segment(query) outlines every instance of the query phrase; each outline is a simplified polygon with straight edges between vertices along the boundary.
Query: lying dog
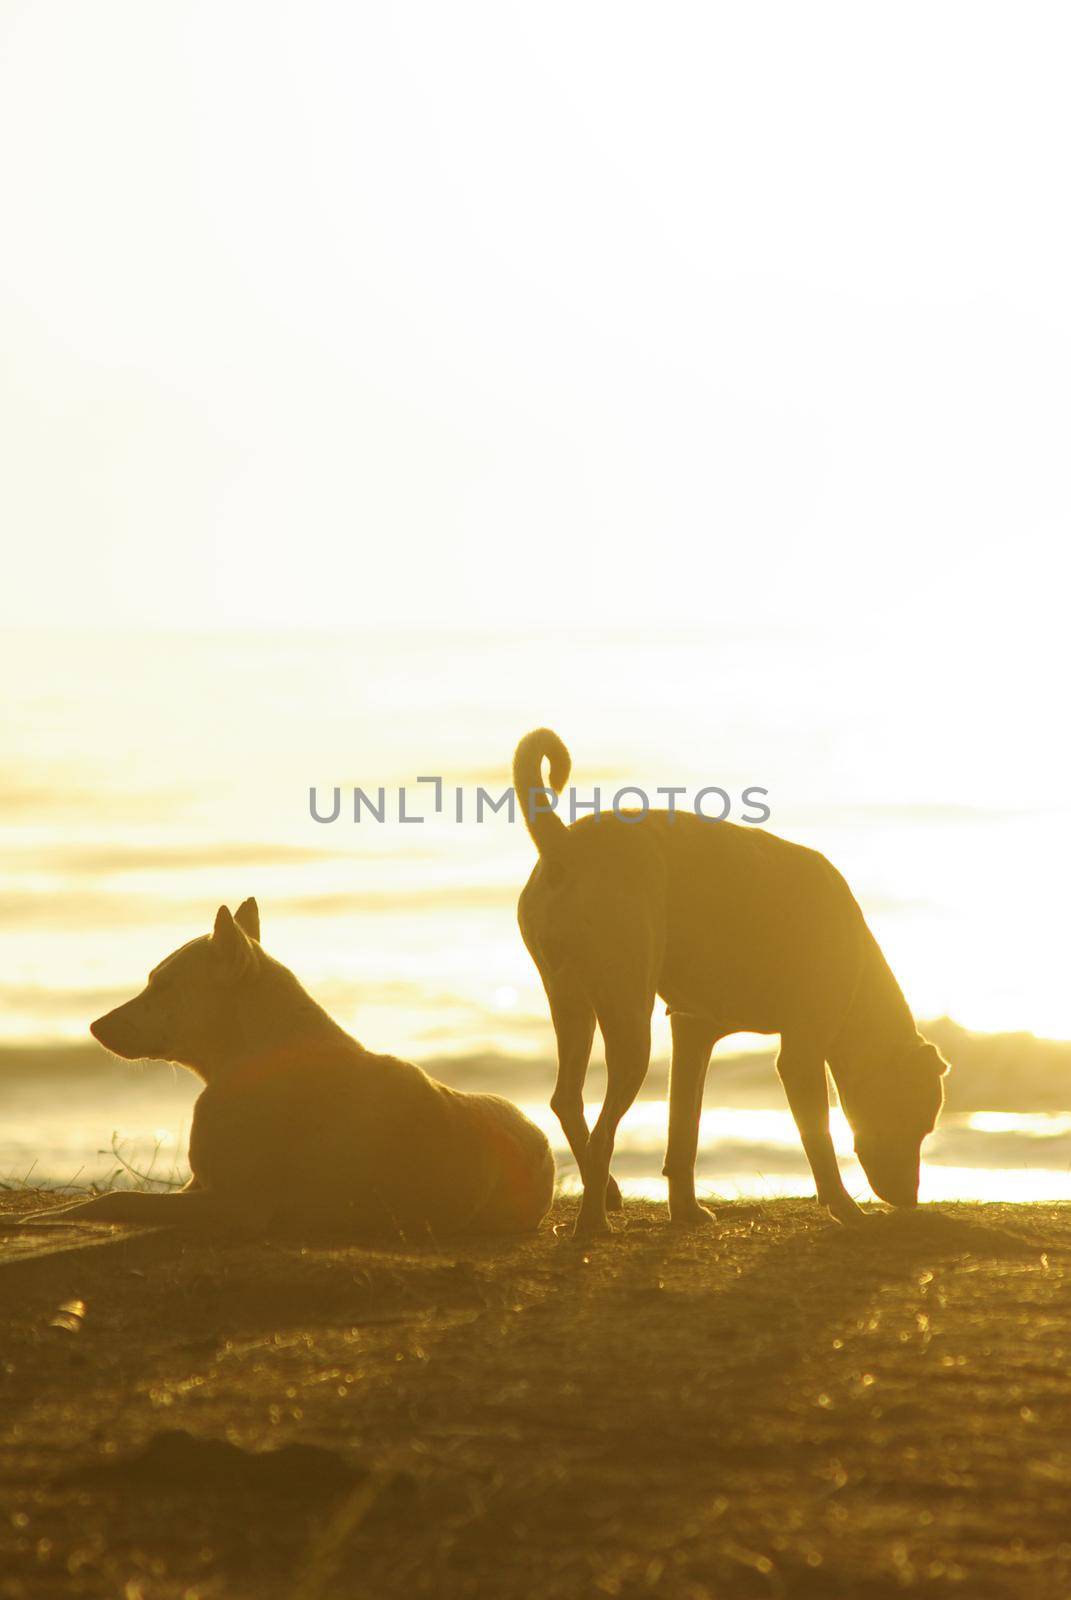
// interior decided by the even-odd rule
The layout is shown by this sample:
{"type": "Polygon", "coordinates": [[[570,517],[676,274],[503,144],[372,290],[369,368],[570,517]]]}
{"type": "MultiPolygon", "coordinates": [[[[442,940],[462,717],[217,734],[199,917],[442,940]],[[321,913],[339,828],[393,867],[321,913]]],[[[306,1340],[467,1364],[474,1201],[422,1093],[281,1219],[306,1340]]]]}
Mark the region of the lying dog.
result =
{"type": "Polygon", "coordinates": [[[917,1031],[906,1001],[844,879],[822,855],[752,827],[706,821],[686,812],[587,816],[567,828],[553,810],[554,797],[568,781],[571,759],[559,736],[542,728],[523,737],[514,756],[514,784],[540,858],[519,899],[518,924],[547,991],[558,1048],[558,1077],[551,1102],[584,1177],[584,1194],[577,1226],[580,1233],[607,1229],[606,1208],[621,1205],[609,1168],[617,1127],[644,1080],[649,1062],[651,1013],[656,994],[666,1002],[673,1034],[666,1174],[672,1220],[689,1225],[710,1220],[695,1198],[694,1171],[704,1080],[716,1040],[738,1031],[780,1034],[778,1067],[822,1203],[843,1223],[861,1215],[842,1182],[830,1136],[826,1063],[855,1136],[855,1150],[875,1194],[895,1206],[916,1204],[921,1141],[934,1128],[943,1100],[944,1059],[917,1031]],[[581,1095],[597,1020],[603,1035],[607,1068],[607,1097],[589,1137],[581,1095]],[[542,785],[543,758],[549,758],[552,793],[542,785]]]}
{"type": "Polygon", "coordinates": [[[114,1192],[39,1215],[49,1218],[77,1214],[80,1220],[222,1225],[257,1234],[278,1221],[375,1231],[504,1233],[534,1229],[550,1208],[555,1169],[547,1138],[514,1105],[494,1095],[461,1093],[436,1082],[412,1064],[365,1050],[327,1015],[286,968],[262,951],[257,904],[250,898],[232,915],[221,906],[211,935],[186,943],[154,969],[143,992],[91,1024],[92,1034],[118,1057],[175,1060],[199,1074],[206,1086],[195,1104],[190,1140],[191,1181],[180,1193],[114,1192]]]}

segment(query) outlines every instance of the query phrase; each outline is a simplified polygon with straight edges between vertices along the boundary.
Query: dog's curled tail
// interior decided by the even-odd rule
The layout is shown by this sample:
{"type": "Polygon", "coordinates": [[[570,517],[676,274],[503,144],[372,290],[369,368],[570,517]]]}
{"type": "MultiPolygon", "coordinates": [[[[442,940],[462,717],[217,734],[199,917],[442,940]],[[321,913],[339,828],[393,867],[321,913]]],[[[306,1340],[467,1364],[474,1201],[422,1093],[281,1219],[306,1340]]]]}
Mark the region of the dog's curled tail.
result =
{"type": "Polygon", "coordinates": [[[560,817],[550,808],[550,800],[543,781],[542,766],[544,759],[550,759],[550,785],[555,794],[560,794],[568,779],[571,769],[571,760],[568,750],[558,735],[548,728],[539,728],[525,735],[516,748],[513,763],[513,782],[528,830],[541,856],[561,849],[567,837],[566,828],[560,817]]]}

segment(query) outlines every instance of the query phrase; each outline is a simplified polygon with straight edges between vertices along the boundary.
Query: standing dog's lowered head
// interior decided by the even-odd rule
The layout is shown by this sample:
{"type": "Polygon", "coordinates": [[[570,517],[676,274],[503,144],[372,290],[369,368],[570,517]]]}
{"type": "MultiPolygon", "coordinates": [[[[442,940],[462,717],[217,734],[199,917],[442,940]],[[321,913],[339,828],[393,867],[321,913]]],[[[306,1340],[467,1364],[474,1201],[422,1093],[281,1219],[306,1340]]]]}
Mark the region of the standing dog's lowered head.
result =
{"type": "Polygon", "coordinates": [[[547,1211],[553,1194],[554,1162],[546,1137],[515,1106],[495,1095],[461,1093],[434,1081],[413,1064],[365,1050],[324,1012],[289,970],[262,950],[257,903],[247,899],[233,916],[221,906],[212,933],[185,944],[153,969],[142,992],[90,1025],[95,1038],[120,1057],[162,1059],[186,1065],[205,1081],[195,1106],[190,1137],[191,1182],[180,1193],[113,1192],[61,1209],[89,1220],[219,1224],[257,1233],[278,1222],[437,1234],[458,1231],[498,1233],[534,1229],[547,1211]]]}
{"type": "Polygon", "coordinates": [[[514,758],[514,786],[540,858],[518,902],[519,926],[546,988],[558,1047],[558,1074],[552,1102],[584,1179],[579,1231],[604,1231],[607,1208],[621,1205],[609,1168],[617,1125],[643,1083],[649,1061],[651,1011],[657,994],[668,1004],[673,1038],[666,1173],[672,1219],[685,1225],[710,1221],[695,1197],[694,1168],[705,1074],[716,1040],[738,1031],[780,1034],[778,1067],[822,1201],[837,1220],[851,1221],[861,1213],[843,1185],[830,1135],[826,1064],[835,1080],[861,1163],[875,1193],[893,1205],[910,1206],[917,1201],[921,1141],[934,1128],[943,1100],[942,1076],[948,1067],[934,1046],[920,1037],[904,998],[845,880],[823,856],[757,828],[710,821],[684,811],[588,815],[567,828],[553,810],[572,763],[558,735],[540,728],[521,739],[514,758]],[[608,1092],[590,1135],[581,1096],[597,1021],[604,1038],[608,1092]],[[543,760],[550,760],[550,786],[542,778],[543,760]]]}

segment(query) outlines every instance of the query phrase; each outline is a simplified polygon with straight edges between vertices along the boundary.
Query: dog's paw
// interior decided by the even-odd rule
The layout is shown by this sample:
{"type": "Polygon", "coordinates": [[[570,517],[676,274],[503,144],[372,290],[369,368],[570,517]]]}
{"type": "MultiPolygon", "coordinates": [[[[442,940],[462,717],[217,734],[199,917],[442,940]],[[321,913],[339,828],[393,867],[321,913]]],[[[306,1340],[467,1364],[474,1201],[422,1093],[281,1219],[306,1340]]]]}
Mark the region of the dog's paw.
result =
{"type": "Polygon", "coordinates": [[[847,1226],[857,1225],[865,1219],[865,1214],[853,1199],[845,1194],[824,1203],[829,1214],[835,1221],[847,1226]]]}
{"type": "Polygon", "coordinates": [[[605,1214],[600,1215],[594,1212],[587,1214],[582,1209],[575,1222],[572,1237],[579,1241],[583,1241],[608,1237],[613,1234],[613,1230],[605,1214]]]}
{"type": "Polygon", "coordinates": [[[608,1178],[605,1201],[606,1209],[610,1211],[620,1211],[623,1207],[623,1200],[620,1189],[615,1179],[612,1176],[608,1178]]]}
{"type": "Polygon", "coordinates": [[[21,1227],[48,1228],[69,1225],[71,1218],[64,1214],[71,1208],[63,1207],[57,1207],[27,1214],[15,1220],[15,1225],[21,1227]]]}
{"type": "Polygon", "coordinates": [[[716,1221],[716,1214],[698,1203],[683,1207],[679,1206],[670,1208],[670,1222],[675,1227],[685,1229],[696,1229],[708,1227],[716,1221]]]}

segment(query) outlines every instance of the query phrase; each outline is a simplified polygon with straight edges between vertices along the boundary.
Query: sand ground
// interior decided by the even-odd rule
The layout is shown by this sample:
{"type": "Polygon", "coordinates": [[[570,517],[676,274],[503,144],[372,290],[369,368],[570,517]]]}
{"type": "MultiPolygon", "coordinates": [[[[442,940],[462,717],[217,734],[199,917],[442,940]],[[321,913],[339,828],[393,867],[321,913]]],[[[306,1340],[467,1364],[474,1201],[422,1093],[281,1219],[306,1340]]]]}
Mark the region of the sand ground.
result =
{"type": "Polygon", "coordinates": [[[211,1243],[160,1233],[30,1260],[23,1234],[2,1230],[31,1199],[10,1194],[0,1206],[0,1589],[3,1600],[80,1596],[319,1600],[341,1596],[683,1597],[961,1595],[1067,1599],[1071,1582],[1071,1206],[955,1205],[904,1216],[874,1214],[858,1231],[829,1226],[812,1202],[723,1206],[707,1233],[678,1235],[658,1205],[630,1203],[614,1237],[582,1247],[566,1235],[576,1202],[560,1201],[544,1230],[526,1240],[377,1248],[338,1242],[211,1243]]]}

